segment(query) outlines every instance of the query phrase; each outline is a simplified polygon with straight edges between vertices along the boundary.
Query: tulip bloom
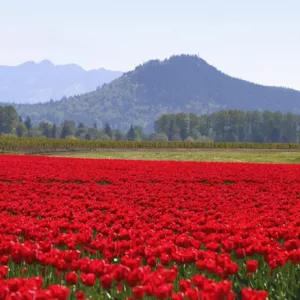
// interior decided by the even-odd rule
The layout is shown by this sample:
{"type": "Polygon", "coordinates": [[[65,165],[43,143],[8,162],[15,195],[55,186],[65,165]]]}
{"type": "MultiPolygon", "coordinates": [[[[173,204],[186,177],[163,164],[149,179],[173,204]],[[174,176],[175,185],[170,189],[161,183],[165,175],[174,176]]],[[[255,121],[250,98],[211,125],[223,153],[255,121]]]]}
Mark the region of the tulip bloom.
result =
{"type": "Polygon", "coordinates": [[[259,265],[258,261],[254,260],[250,260],[246,262],[246,268],[249,274],[250,273],[255,273],[257,270],[259,265]]]}

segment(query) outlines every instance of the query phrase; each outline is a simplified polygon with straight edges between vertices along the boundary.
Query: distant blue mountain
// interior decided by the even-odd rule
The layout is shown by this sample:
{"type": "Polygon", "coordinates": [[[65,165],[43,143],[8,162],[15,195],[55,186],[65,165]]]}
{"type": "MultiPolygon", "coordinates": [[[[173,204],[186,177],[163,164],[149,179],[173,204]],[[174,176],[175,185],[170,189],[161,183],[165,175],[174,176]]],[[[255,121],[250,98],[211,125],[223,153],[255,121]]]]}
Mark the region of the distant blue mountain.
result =
{"type": "MultiPolygon", "coordinates": [[[[65,120],[73,120],[77,123],[82,122],[86,125],[92,126],[94,122],[109,122],[113,128],[129,129],[131,124],[142,126],[149,132],[153,129],[153,122],[164,113],[177,113],[182,112],[187,113],[204,114],[222,110],[239,109],[245,111],[264,110],[300,113],[300,91],[278,87],[263,86],[228,76],[199,57],[187,55],[179,55],[162,61],[158,60],[152,60],[137,67],[133,70],[124,74],[111,82],[89,92],[81,94],[73,89],[72,94],[77,94],[76,96],[64,97],[57,101],[49,101],[45,103],[28,105],[20,104],[15,105],[18,112],[23,118],[30,116],[34,124],[44,121],[60,124],[65,120]]],[[[74,76],[81,72],[79,66],[68,66],[73,70],[65,74],[62,70],[56,82],[66,80],[67,75],[74,76]]],[[[48,73],[43,75],[45,84],[53,80],[48,73]]],[[[42,65],[48,65],[50,62],[43,62],[42,65]]],[[[96,80],[95,85],[100,84],[96,80]]],[[[25,69],[29,66],[23,65],[25,69]]]]}
{"type": "Polygon", "coordinates": [[[122,75],[122,72],[119,72],[101,69],[87,71],[75,64],[59,65],[54,65],[50,60],[44,60],[39,63],[31,62],[27,62],[17,66],[0,66],[0,102],[11,103],[26,103],[30,104],[49,101],[51,99],[58,100],[65,96],[68,97],[88,92],[94,90],[105,83],[108,83],[122,75]]]}

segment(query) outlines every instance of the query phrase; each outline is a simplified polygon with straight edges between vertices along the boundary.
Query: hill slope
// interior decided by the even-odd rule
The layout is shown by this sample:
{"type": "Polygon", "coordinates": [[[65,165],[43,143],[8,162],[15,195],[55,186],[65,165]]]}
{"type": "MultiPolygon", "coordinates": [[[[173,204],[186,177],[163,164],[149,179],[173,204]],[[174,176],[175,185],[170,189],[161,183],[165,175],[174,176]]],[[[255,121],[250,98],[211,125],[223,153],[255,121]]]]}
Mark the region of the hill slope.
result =
{"type": "Polygon", "coordinates": [[[300,92],[292,89],[262,86],[231,77],[221,72],[201,59],[195,56],[181,55],[183,56],[175,56],[163,61],[154,60],[137,67],[134,71],[129,72],[110,83],[95,91],[78,96],[63,99],[57,102],[31,105],[23,105],[16,107],[22,116],[30,115],[34,121],[48,120],[59,123],[65,119],[70,119],[87,124],[109,121],[114,127],[127,128],[132,124],[140,125],[148,129],[152,128],[154,120],[163,113],[192,112],[199,114],[224,109],[237,109],[250,110],[261,109],[300,112],[300,92]]]}
{"type": "Polygon", "coordinates": [[[103,84],[112,81],[123,74],[119,72],[110,71],[103,69],[87,71],[75,64],[61,65],[55,65],[47,60],[45,60],[39,63],[29,62],[16,66],[0,66],[0,101],[11,103],[32,103],[45,102],[51,99],[60,99],[64,96],[71,96],[88,92],[94,90],[103,84]]]}

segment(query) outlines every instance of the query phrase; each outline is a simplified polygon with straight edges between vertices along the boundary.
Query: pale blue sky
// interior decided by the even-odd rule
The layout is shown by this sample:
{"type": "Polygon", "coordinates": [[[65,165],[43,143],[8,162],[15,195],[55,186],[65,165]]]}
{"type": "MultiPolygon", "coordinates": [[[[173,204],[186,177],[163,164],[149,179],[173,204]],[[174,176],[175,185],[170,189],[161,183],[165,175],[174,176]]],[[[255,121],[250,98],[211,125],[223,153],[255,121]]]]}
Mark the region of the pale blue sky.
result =
{"type": "Polygon", "coordinates": [[[57,64],[76,63],[87,69],[103,67],[114,70],[126,71],[150,59],[162,59],[174,54],[196,54],[226,73],[241,78],[264,84],[292,87],[300,90],[300,0],[146,0],[0,0],[0,65],[14,65],[30,60],[39,61],[47,58],[57,64]]]}

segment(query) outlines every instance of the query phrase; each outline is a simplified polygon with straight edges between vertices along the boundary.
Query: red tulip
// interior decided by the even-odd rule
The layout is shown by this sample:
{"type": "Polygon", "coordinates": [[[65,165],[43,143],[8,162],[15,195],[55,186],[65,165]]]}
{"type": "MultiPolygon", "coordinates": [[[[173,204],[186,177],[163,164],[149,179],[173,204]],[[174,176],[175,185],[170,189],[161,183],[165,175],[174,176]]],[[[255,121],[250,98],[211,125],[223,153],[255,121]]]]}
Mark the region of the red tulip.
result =
{"type": "Polygon", "coordinates": [[[112,285],[112,276],[108,274],[101,276],[100,279],[101,284],[104,290],[105,289],[110,289],[112,285]]]}
{"type": "Polygon", "coordinates": [[[5,278],[7,275],[9,270],[7,266],[0,266],[0,280],[5,278]]]}
{"type": "Polygon", "coordinates": [[[95,274],[89,273],[82,273],[80,276],[80,278],[83,284],[90,287],[95,285],[96,278],[95,274]]]}
{"type": "Polygon", "coordinates": [[[76,284],[78,280],[78,275],[74,272],[69,272],[71,273],[67,273],[65,277],[66,278],[66,282],[70,285],[76,285],[76,284]]]}
{"type": "Polygon", "coordinates": [[[255,273],[257,271],[259,263],[257,262],[259,261],[254,260],[250,260],[246,262],[246,268],[249,274],[250,273],[255,273]]]}

